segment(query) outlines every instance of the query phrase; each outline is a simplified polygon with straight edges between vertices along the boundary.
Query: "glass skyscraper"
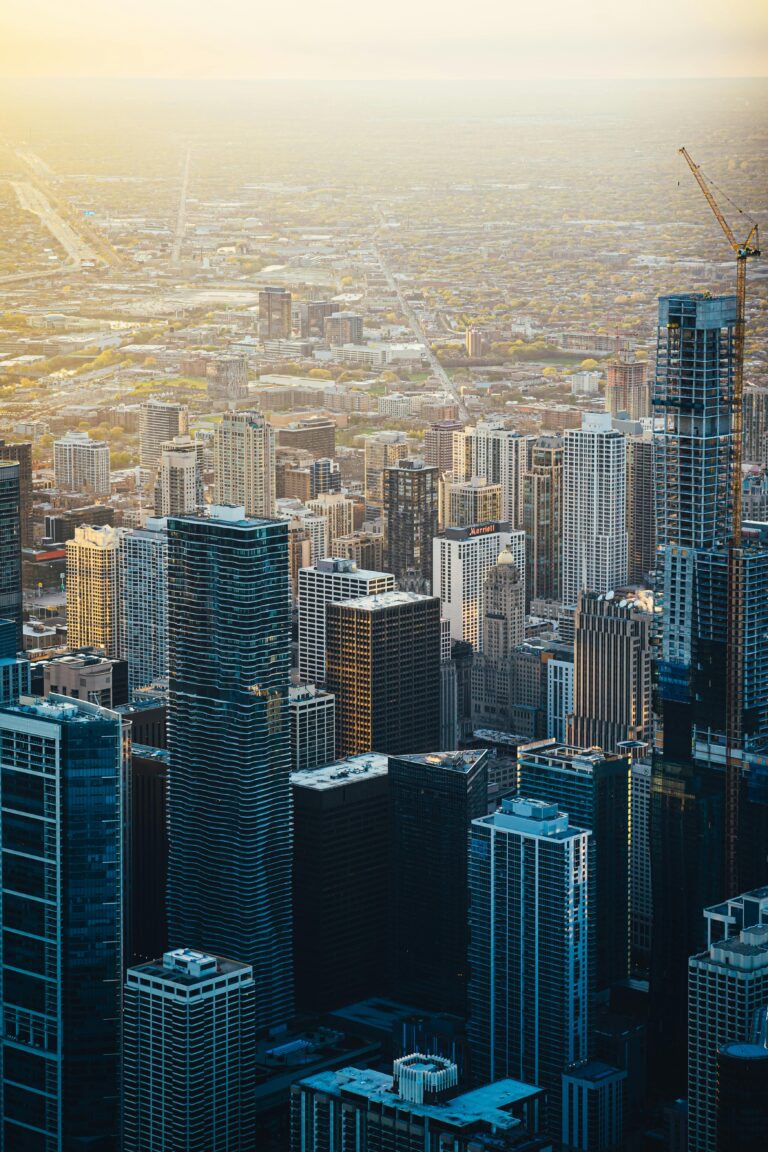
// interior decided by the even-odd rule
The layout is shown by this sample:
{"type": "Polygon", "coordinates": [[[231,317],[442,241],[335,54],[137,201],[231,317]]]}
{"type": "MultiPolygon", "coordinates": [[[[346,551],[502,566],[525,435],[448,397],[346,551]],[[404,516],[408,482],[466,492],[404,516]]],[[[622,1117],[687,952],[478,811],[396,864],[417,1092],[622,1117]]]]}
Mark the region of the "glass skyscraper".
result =
{"type": "Polygon", "coordinates": [[[292,1011],[290,729],[288,707],[290,668],[290,597],[288,567],[288,526],[285,522],[247,519],[241,506],[212,506],[209,516],[187,516],[169,519],[169,711],[168,715],[170,843],[168,904],[170,948],[191,946],[253,966],[258,1028],[285,1021],[292,1011]]]}
{"type": "Polygon", "coordinates": [[[19,650],[22,646],[22,607],[20,465],[17,461],[0,460],[0,617],[12,619],[16,626],[16,645],[19,650]]]}
{"type": "Polygon", "coordinates": [[[6,1152],[51,1152],[79,1148],[111,1152],[118,1142],[118,1064],[122,963],[122,829],[123,727],[118,714],[88,702],[52,695],[46,701],[0,707],[1,821],[0,844],[2,855],[0,973],[3,1022],[0,1042],[2,1089],[2,1146],[6,1152]]]}

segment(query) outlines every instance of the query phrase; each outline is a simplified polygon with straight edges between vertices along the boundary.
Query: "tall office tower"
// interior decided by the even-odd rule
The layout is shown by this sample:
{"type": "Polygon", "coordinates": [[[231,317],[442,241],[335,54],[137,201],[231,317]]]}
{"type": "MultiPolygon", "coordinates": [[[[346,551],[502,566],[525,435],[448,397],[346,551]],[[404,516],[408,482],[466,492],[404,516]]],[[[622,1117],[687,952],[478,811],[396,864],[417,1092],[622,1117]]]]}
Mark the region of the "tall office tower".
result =
{"type": "Polygon", "coordinates": [[[291,742],[291,767],[293,772],[315,769],[335,761],[335,699],[333,695],[318,688],[312,684],[290,686],[288,701],[291,742]]]}
{"type": "Polygon", "coordinates": [[[566,741],[568,716],[573,712],[574,698],[574,664],[572,659],[568,659],[564,654],[563,658],[556,657],[548,661],[546,665],[547,689],[547,732],[550,737],[561,743],[566,741]]]}
{"type": "Polygon", "coordinates": [[[316,337],[324,337],[324,320],[338,310],[338,304],[331,300],[311,300],[292,303],[292,323],[301,338],[316,337]]]}
{"type": "Polygon", "coordinates": [[[324,319],[324,332],[325,340],[332,346],[341,346],[348,343],[359,344],[363,339],[363,316],[352,312],[337,312],[324,319]]]}
{"type": "Polygon", "coordinates": [[[556,436],[541,436],[532,444],[530,465],[522,475],[523,508],[522,526],[525,530],[526,546],[526,603],[529,608],[531,599],[560,600],[562,589],[562,518],[563,448],[561,438],[556,436]]]}
{"type": "Polygon", "coordinates": [[[339,492],[331,493],[326,492],[307,502],[306,507],[312,514],[326,518],[327,524],[327,532],[326,537],[328,541],[351,534],[354,526],[354,502],[343,495],[339,492]]]}
{"type": "Polygon", "coordinates": [[[291,294],[289,290],[277,287],[267,287],[259,291],[258,304],[258,330],[260,340],[277,340],[290,338],[292,329],[291,312],[291,294]]]}
{"type": "Polygon", "coordinates": [[[120,538],[119,567],[119,607],[121,616],[120,647],[122,657],[127,660],[130,692],[168,677],[168,627],[167,623],[168,555],[167,521],[149,517],[144,527],[124,532],[120,538]]]}
{"type": "Polygon", "coordinates": [[[395,754],[436,748],[440,726],[440,604],[438,599],[409,592],[388,591],[354,600],[330,603],[327,607],[327,664],[326,687],[336,695],[337,754],[343,757],[371,751],[395,754]]]}
{"type": "Polygon", "coordinates": [[[651,435],[627,436],[626,522],[628,541],[628,579],[631,584],[647,584],[656,566],[656,525],[654,469],[654,441],[651,435]]]}
{"type": "Polygon", "coordinates": [[[340,465],[330,457],[322,457],[312,461],[308,467],[310,479],[310,498],[314,499],[326,494],[340,493],[342,488],[342,478],[340,465]]]}
{"type": "Polygon", "coordinates": [[[525,625],[524,584],[512,553],[508,547],[500,552],[497,560],[486,576],[483,591],[483,633],[482,650],[475,655],[472,672],[473,686],[473,714],[475,726],[504,730],[511,728],[511,706],[513,695],[513,652],[525,639],[525,625]]]}
{"type": "Polygon", "coordinates": [[[522,796],[532,796],[567,811],[574,824],[592,832],[591,846],[594,852],[590,894],[592,923],[596,934],[596,992],[605,994],[612,985],[629,975],[629,903],[630,765],[627,757],[606,755],[598,750],[559,745],[552,739],[523,747],[518,752],[519,789],[522,796]]]}
{"type": "Polygon", "coordinates": [[[121,1009],[123,866],[123,726],[118,714],[84,701],[52,696],[47,700],[0,708],[0,740],[3,867],[0,906],[4,928],[0,950],[4,1024],[0,1041],[4,1148],[9,1150],[83,1148],[109,1152],[117,1146],[119,1122],[119,1022],[121,1009]]]}
{"type": "MultiPolygon", "coordinates": [[[[743,398],[743,462],[768,466],[768,388],[747,385],[744,389],[743,398]]],[[[3,455],[5,450],[0,448],[0,455],[3,455]]]]}
{"type": "Polygon", "coordinates": [[[16,462],[0,460],[0,618],[13,619],[16,629],[16,648],[21,651],[22,645],[23,598],[22,591],[21,537],[20,472],[20,465],[16,462]]]}
{"type": "MultiPolygon", "coordinates": [[[[752,1022],[756,1012],[768,1003],[768,923],[745,922],[737,934],[721,938],[722,925],[710,918],[709,913],[723,911],[721,906],[704,912],[709,928],[707,950],[690,958],[688,970],[688,1152],[718,1152],[717,1121],[718,1102],[717,1067],[719,1049],[728,1042],[749,1041],[752,1022]]],[[[734,931],[732,924],[725,929],[734,931]]]]}
{"type": "Polygon", "coordinates": [[[260,517],[274,516],[276,493],[275,450],[275,431],[259,411],[235,411],[224,413],[214,433],[214,478],[213,499],[215,504],[232,504],[245,506],[247,516],[260,517]]]}
{"type": "MultiPolygon", "coordinates": [[[[688,957],[703,947],[700,909],[724,899],[725,831],[723,757],[724,750],[728,547],[732,524],[732,405],[736,298],[683,295],[660,298],[654,409],[662,424],[655,436],[658,554],[656,596],[661,608],[661,643],[657,668],[659,727],[652,777],[651,815],[654,924],[651,967],[652,1065],[662,1090],[680,1093],[686,1055],[684,974],[688,957]],[[667,883],[672,868],[676,884],[667,883]]],[[[763,647],[754,640],[767,623],[768,542],[764,533],[747,531],[734,560],[741,570],[744,668],[742,721],[748,765],[741,805],[740,867],[748,884],[763,883],[768,842],[754,820],[761,817],[759,767],[752,765],[752,747],[765,739],[768,692],[763,647]]]]}
{"type": "Polygon", "coordinates": [[[166,1152],[182,1148],[187,1152],[252,1152],[255,1136],[252,1088],[255,1071],[255,982],[251,965],[181,948],[165,953],[161,959],[127,969],[124,993],[123,1060],[123,1147],[126,1152],[166,1152]]]}
{"type": "Polygon", "coordinates": [[[164,443],[188,433],[188,409],[186,405],[154,399],[150,399],[140,407],[140,463],[143,468],[155,470],[160,462],[161,450],[164,443]]]}
{"type": "Polygon", "coordinates": [[[383,475],[383,511],[386,561],[388,569],[399,579],[409,573],[415,573],[430,581],[432,576],[433,542],[438,530],[438,472],[436,468],[426,466],[421,459],[402,459],[397,465],[385,469],[383,475]]]}
{"type": "Polygon", "coordinates": [[[376,1070],[348,1067],[336,1072],[322,1072],[304,1079],[291,1087],[291,1152],[322,1152],[330,1147],[348,1152],[367,1152],[384,1147],[389,1152],[435,1152],[444,1149],[454,1152],[544,1152],[552,1144],[539,1136],[544,1093],[530,1085],[508,1079],[467,1092],[459,1092],[459,1069],[455,1063],[442,1057],[414,1052],[395,1060],[392,1076],[376,1070]]]}
{"type": "Polygon", "coordinates": [[[573,713],[568,725],[568,741],[580,748],[597,747],[609,753],[616,752],[622,742],[632,740],[650,743],[652,732],[651,632],[653,605],[652,594],[618,590],[604,594],[580,591],[575,619],[573,713]]]}
{"type": "Polygon", "coordinates": [[[528,467],[534,437],[524,436],[506,427],[503,418],[490,418],[478,423],[476,427],[455,434],[453,439],[454,453],[452,470],[458,479],[470,480],[474,477],[484,478],[490,485],[501,484],[502,504],[500,515],[492,519],[505,519],[513,529],[523,528],[523,476],[528,467]]]}
{"type": "Polygon", "coordinates": [[[623,1101],[627,1072],[597,1060],[588,1060],[574,1066],[563,1076],[563,1118],[562,1147],[570,1152],[607,1152],[624,1148],[623,1101]]]}
{"type": "Polygon", "coordinates": [[[559,1139],[562,1121],[561,1075],[570,1065],[587,1058],[589,1014],[593,981],[593,942],[588,920],[592,912],[592,878],[589,867],[591,833],[575,826],[554,804],[520,798],[503,800],[497,813],[474,820],[470,828],[469,849],[470,924],[468,1036],[473,1076],[480,1084],[509,1076],[547,1089],[547,1134],[559,1139]]]}
{"type": "Polygon", "coordinates": [[[32,444],[28,442],[7,444],[4,440],[0,439],[0,460],[15,461],[19,466],[19,487],[21,531],[21,548],[31,548],[33,544],[33,492],[32,469],[32,444]]]}
{"type": "Polygon", "coordinates": [[[309,771],[295,772],[291,777],[294,813],[294,946],[297,1011],[320,1014],[374,995],[381,995],[387,984],[390,837],[388,815],[389,803],[386,756],[368,753],[309,771]]]}
{"type": "Polygon", "coordinates": [[[445,527],[463,527],[502,520],[503,494],[501,484],[491,484],[483,478],[475,477],[466,481],[446,480],[445,527]]]}
{"type": "Polygon", "coordinates": [[[434,420],[425,431],[423,453],[425,462],[428,466],[437,468],[440,473],[453,471],[453,443],[454,433],[463,431],[464,427],[461,420],[434,420]]]}
{"type": "Polygon", "coordinates": [[[484,588],[486,578],[504,548],[511,552],[518,571],[523,573],[525,565],[525,535],[521,530],[511,532],[505,523],[493,523],[461,528],[448,528],[433,542],[433,593],[441,598],[443,616],[450,621],[452,639],[467,641],[477,651],[482,650],[484,614],[484,588]]]}
{"type": "Polygon", "coordinates": [[[84,525],[75,529],[74,538],[66,543],[67,640],[70,648],[91,647],[102,649],[106,658],[120,657],[120,549],[122,530],[106,525],[100,528],[84,525]]]}
{"type": "Polygon", "coordinates": [[[441,618],[440,685],[440,729],[439,748],[457,748],[460,742],[458,698],[458,681],[457,668],[452,656],[452,642],[450,634],[450,621],[441,618]]]}
{"type": "Polygon", "coordinates": [[[651,416],[650,387],[648,381],[647,363],[634,359],[632,352],[621,352],[610,361],[607,368],[607,381],[605,395],[605,409],[614,417],[624,413],[632,420],[638,420],[651,416]]]}
{"type": "Polygon", "coordinates": [[[488,809],[488,749],[462,752],[441,752],[389,757],[391,853],[391,986],[398,998],[423,1010],[467,1016],[468,942],[467,832],[471,821],[485,815],[488,809]]]}
{"type": "Polygon", "coordinates": [[[130,965],[149,961],[167,949],[168,795],[168,749],[145,745],[134,738],[141,725],[136,722],[136,709],[129,706],[121,714],[131,725],[131,745],[127,789],[130,798],[129,837],[130,848],[126,867],[128,924],[126,934],[125,958],[130,965]]]}
{"type": "Polygon", "coordinates": [[[204,494],[202,458],[202,442],[188,436],[181,436],[162,444],[154,495],[154,511],[156,517],[180,516],[202,510],[204,503],[204,494]]]}
{"type": "Polygon", "coordinates": [[[303,449],[317,458],[333,458],[335,454],[335,439],[336,425],[331,418],[320,416],[311,416],[277,430],[279,446],[303,449]]]}
{"type": "Polygon", "coordinates": [[[627,584],[626,479],[626,442],[624,436],[612,429],[610,415],[606,413],[585,413],[581,429],[567,429],[564,438],[563,471],[563,602],[575,606],[580,590],[606,592],[627,584]]]}
{"type": "Polygon", "coordinates": [[[630,934],[631,956],[633,966],[647,972],[650,957],[653,903],[652,898],[650,839],[651,765],[649,761],[639,760],[632,762],[630,780],[631,812],[630,865],[630,934]]]}
{"type": "Polygon", "coordinates": [[[17,657],[17,635],[16,622],[11,619],[0,619],[0,706],[17,702],[20,696],[30,694],[30,661],[23,657],[17,657]]]}
{"type": "Polygon", "coordinates": [[[233,956],[254,967],[257,1027],[283,1023],[292,1012],[290,735],[287,702],[290,673],[290,610],[286,524],[276,521],[245,519],[243,507],[213,506],[208,517],[182,517],[169,520],[169,623],[170,679],[168,726],[170,773],[169,943],[174,948],[191,939],[218,955],[233,956]]]}
{"type": "Polygon", "coordinates": [[[322,558],[311,567],[300,568],[298,575],[298,603],[299,677],[303,682],[323,684],[326,680],[326,647],[327,605],[332,602],[351,600],[394,590],[396,581],[391,573],[358,569],[353,561],[336,558],[322,558]]]}
{"type": "Polygon", "coordinates": [[[61,439],[54,442],[54,471],[56,487],[64,491],[90,494],[94,496],[109,496],[111,490],[110,475],[110,449],[106,442],[92,440],[87,432],[70,431],[61,439]]]}
{"type": "Polygon", "coordinates": [[[366,505],[377,512],[383,508],[384,491],[383,486],[385,469],[394,465],[409,454],[406,434],[402,432],[382,431],[366,437],[364,452],[364,486],[366,505]]]}
{"type": "Polygon", "coordinates": [[[331,550],[333,556],[354,561],[358,568],[379,571],[384,568],[384,534],[358,531],[333,540],[331,550]]]}

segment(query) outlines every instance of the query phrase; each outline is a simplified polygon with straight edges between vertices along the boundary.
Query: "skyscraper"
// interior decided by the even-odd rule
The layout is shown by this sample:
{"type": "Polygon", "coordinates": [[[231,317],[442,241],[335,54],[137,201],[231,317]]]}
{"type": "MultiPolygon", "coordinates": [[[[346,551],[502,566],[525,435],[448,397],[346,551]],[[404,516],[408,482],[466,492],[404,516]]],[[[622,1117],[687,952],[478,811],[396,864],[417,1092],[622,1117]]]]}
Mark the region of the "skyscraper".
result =
{"type": "Polygon", "coordinates": [[[123,727],[118,714],[93,704],[52,695],[48,700],[0,707],[0,760],[3,766],[0,802],[2,809],[0,913],[4,927],[0,949],[4,1025],[0,1040],[3,1100],[3,1146],[8,1149],[91,1148],[96,1152],[112,1152],[118,1141],[119,1095],[118,1072],[123,892],[123,727]]]}
{"type": "Polygon", "coordinates": [[[125,531],[120,538],[119,575],[119,604],[121,616],[120,642],[121,654],[128,663],[129,686],[131,691],[168,677],[168,637],[167,614],[168,554],[167,521],[150,517],[143,528],[125,531]]]}
{"type": "Polygon", "coordinates": [[[127,969],[124,996],[123,1058],[123,1147],[126,1152],[165,1152],[183,1148],[187,1152],[252,1152],[255,1137],[253,1107],[255,982],[250,965],[182,948],[167,952],[160,959],[127,969]]]}
{"type": "Polygon", "coordinates": [[[92,440],[87,432],[70,431],[62,438],[54,442],[54,471],[56,487],[64,491],[91,494],[95,496],[109,496],[111,488],[110,477],[110,449],[106,442],[92,440]]]}
{"type": "Polygon", "coordinates": [[[768,388],[748,386],[744,388],[743,401],[744,408],[743,417],[743,458],[745,463],[749,463],[768,466],[768,388]]]}
{"type": "Polygon", "coordinates": [[[31,442],[7,443],[0,438],[0,460],[15,461],[19,466],[19,480],[21,535],[21,548],[31,548],[33,544],[33,492],[32,469],[32,446],[31,442]]]}
{"type": "Polygon", "coordinates": [[[336,697],[337,755],[344,757],[371,751],[385,752],[391,755],[436,748],[440,729],[440,601],[436,598],[403,591],[388,591],[354,600],[330,603],[327,608],[327,665],[326,686],[336,697]]]}
{"type": "Polygon", "coordinates": [[[444,481],[445,494],[444,523],[446,527],[464,527],[502,520],[503,490],[500,484],[492,484],[484,478],[475,476],[467,480],[460,480],[447,476],[444,481]]]}
{"type": "Polygon", "coordinates": [[[651,415],[650,390],[648,382],[647,363],[636,359],[631,351],[619,351],[609,363],[607,369],[607,381],[605,395],[605,408],[613,417],[624,413],[632,420],[639,420],[651,415]]]}
{"type": "Polygon", "coordinates": [[[628,581],[633,584],[647,583],[656,565],[656,515],[655,511],[656,495],[654,479],[654,444],[652,435],[639,434],[627,436],[627,507],[626,518],[628,542],[628,581]]]}
{"type": "Polygon", "coordinates": [[[140,407],[140,461],[143,468],[154,470],[159,465],[162,444],[188,432],[188,409],[186,405],[151,398],[140,407]]]}
{"type": "Polygon", "coordinates": [[[353,561],[327,557],[319,560],[312,567],[302,567],[298,574],[298,601],[299,677],[305,683],[326,683],[326,651],[327,605],[331,602],[354,599],[394,590],[395,586],[394,576],[387,572],[374,572],[358,569],[353,561]]]}
{"type": "Polygon", "coordinates": [[[488,806],[488,750],[458,752],[440,752],[389,757],[392,902],[391,915],[392,988],[398,998],[423,1010],[466,1016],[468,968],[468,928],[467,833],[471,821],[486,814],[488,806]]]}
{"type": "Polygon", "coordinates": [[[335,761],[335,699],[331,693],[326,692],[312,684],[290,686],[288,704],[289,708],[291,739],[291,768],[295,772],[318,768],[335,761]]]}
{"type": "Polygon", "coordinates": [[[327,523],[327,533],[326,537],[329,542],[352,533],[354,520],[354,502],[346,497],[340,492],[323,492],[314,499],[307,501],[306,506],[311,513],[324,517],[327,523]]]}
{"type": "Polygon", "coordinates": [[[718,1152],[717,1137],[718,1090],[717,1077],[718,1053],[724,1044],[734,1041],[749,1042],[754,1014],[768,1003],[768,925],[763,908],[767,903],[768,892],[764,889],[735,900],[727,911],[738,914],[723,921],[722,913],[727,909],[722,905],[703,911],[708,928],[708,948],[689,959],[688,970],[688,1147],[691,1152],[718,1152]],[[751,916],[748,911],[750,905],[755,909],[751,916]]]}
{"type": "Polygon", "coordinates": [[[188,436],[180,436],[162,444],[154,494],[154,511],[156,517],[180,516],[201,510],[204,503],[204,491],[202,471],[202,442],[188,436]]]}
{"type": "Polygon", "coordinates": [[[547,1090],[547,1134],[559,1139],[562,1124],[561,1079],[566,1067],[587,1057],[593,954],[589,917],[592,913],[589,832],[569,824],[569,817],[552,804],[520,798],[504,800],[496,813],[472,821],[469,844],[470,922],[469,1039],[473,1076],[479,1084],[509,1076],[547,1090]]]}
{"type": "Polygon", "coordinates": [[[224,413],[214,433],[214,482],[213,499],[215,504],[227,504],[244,505],[247,516],[268,517],[274,515],[276,492],[275,431],[259,411],[237,411],[224,413]]]}
{"type": "Polygon", "coordinates": [[[606,592],[625,585],[627,581],[626,482],[626,445],[624,436],[612,429],[610,415],[606,413],[585,413],[581,429],[567,429],[564,439],[563,470],[563,602],[575,606],[580,590],[606,592]]]}
{"type": "Polygon", "coordinates": [[[168,727],[170,777],[169,944],[176,948],[191,940],[215,954],[235,957],[254,967],[257,1027],[285,1022],[292,1010],[290,733],[287,708],[290,662],[290,632],[287,527],[283,522],[247,519],[242,508],[213,506],[208,517],[182,517],[169,519],[169,634],[170,680],[168,727]]]}
{"type": "Polygon", "coordinates": [[[653,605],[652,594],[619,590],[603,594],[580,592],[575,619],[573,714],[568,725],[568,741],[580,748],[598,747],[609,753],[615,753],[622,742],[630,740],[650,743],[652,734],[651,669],[651,632],[653,605]]]}
{"type": "Polygon", "coordinates": [[[432,422],[425,432],[424,441],[424,460],[428,466],[437,468],[439,473],[452,471],[453,465],[453,440],[454,432],[463,432],[463,424],[458,420],[438,420],[432,422]]]}
{"type": "Polygon", "coordinates": [[[606,755],[598,750],[561,745],[552,739],[522,747],[518,753],[519,789],[521,795],[534,797],[566,811],[574,824],[591,832],[590,849],[594,854],[590,866],[590,916],[596,939],[595,989],[602,994],[629,974],[630,808],[630,767],[627,757],[606,755]]]}
{"type": "Polygon", "coordinates": [[[0,459],[0,618],[13,619],[16,630],[16,646],[19,651],[22,646],[22,627],[23,611],[22,588],[21,545],[20,464],[0,459]]]}
{"type": "Polygon", "coordinates": [[[510,550],[519,573],[525,570],[525,539],[523,531],[510,531],[507,524],[499,522],[459,528],[448,528],[433,542],[433,593],[440,597],[443,617],[450,621],[450,628],[452,639],[467,641],[476,651],[481,650],[483,642],[484,600],[485,579],[504,548],[510,550]]]}
{"type": "Polygon", "coordinates": [[[501,514],[488,519],[504,519],[514,529],[523,529],[523,476],[528,466],[533,437],[524,436],[506,427],[504,419],[492,417],[478,423],[476,427],[455,434],[453,440],[454,453],[452,470],[457,480],[470,480],[474,477],[484,478],[489,485],[501,485],[501,514]]]}
{"type": "Polygon", "coordinates": [[[291,335],[292,326],[291,313],[291,292],[287,289],[276,287],[265,287],[259,291],[258,306],[258,325],[259,337],[262,341],[288,339],[291,335]]]}
{"type": "Polygon", "coordinates": [[[438,469],[426,466],[421,459],[402,459],[394,466],[383,469],[383,509],[386,561],[388,569],[399,579],[407,573],[416,573],[431,583],[433,555],[433,541],[438,529],[438,469]]]}
{"type": "Polygon", "coordinates": [[[531,599],[560,600],[562,589],[562,521],[563,449],[561,437],[541,436],[532,444],[530,465],[522,475],[523,508],[522,526],[525,530],[526,552],[526,570],[525,574],[526,604],[530,606],[531,599]]]}
{"type": "Polygon", "coordinates": [[[294,936],[297,1010],[301,1012],[326,1012],[355,1001],[384,993],[387,985],[387,944],[389,939],[390,835],[387,757],[370,753],[310,770],[295,772],[291,778],[294,808],[294,936]]]}
{"type": "Polygon", "coordinates": [[[30,661],[23,657],[17,657],[17,645],[16,624],[14,620],[0,618],[0,705],[16,703],[21,695],[29,694],[30,686],[30,661]]]}
{"type": "Polygon", "coordinates": [[[120,654],[120,616],[119,587],[121,530],[107,525],[98,528],[84,525],[75,529],[74,538],[66,543],[67,638],[70,649],[90,646],[102,649],[107,658],[117,658],[120,654]]]}
{"type": "Polygon", "coordinates": [[[475,726],[506,730],[511,730],[511,707],[513,696],[513,650],[525,640],[525,619],[524,584],[510,548],[505,548],[500,552],[496,562],[486,577],[483,590],[483,633],[482,650],[475,655],[472,671],[473,691],[473,714],[475,726]]]}
{"type": "Polygon", "coordinates": [[[405,432],[381,431],[366,437],[365,442],[364,486],[366,505],[376,512],[380,512],[383,506],[383,470],[392,466],[408,454],[408,446],[405,432]]]}

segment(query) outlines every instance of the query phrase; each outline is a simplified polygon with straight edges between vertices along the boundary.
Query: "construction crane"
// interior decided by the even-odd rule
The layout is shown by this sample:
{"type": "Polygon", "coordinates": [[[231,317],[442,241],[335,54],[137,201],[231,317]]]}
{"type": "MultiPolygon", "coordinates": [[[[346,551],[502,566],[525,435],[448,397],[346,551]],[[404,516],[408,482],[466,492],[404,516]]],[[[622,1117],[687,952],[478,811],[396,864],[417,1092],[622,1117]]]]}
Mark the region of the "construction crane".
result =
{"type": "Polygon", "coordinates": [[[737,312],[734,339],[733,381],[731,406],[732,418],[731,498],[732,526],[728,547],[728,596],[726,630],[726,761],[725,784],[725,895],[731,895],[739,891],[738,847],[742,769],[741,755],[744,675],[742,649],[743,617],[743,566],[741,560],[742,530],[742,467],[743,390],[747,261],[760,255],[758,224],[739,209],[751,226],[745,241],[739,242],[719,206],[707,179],[683,146],[680,151],[696,180],[735,255],[737,312]]]}

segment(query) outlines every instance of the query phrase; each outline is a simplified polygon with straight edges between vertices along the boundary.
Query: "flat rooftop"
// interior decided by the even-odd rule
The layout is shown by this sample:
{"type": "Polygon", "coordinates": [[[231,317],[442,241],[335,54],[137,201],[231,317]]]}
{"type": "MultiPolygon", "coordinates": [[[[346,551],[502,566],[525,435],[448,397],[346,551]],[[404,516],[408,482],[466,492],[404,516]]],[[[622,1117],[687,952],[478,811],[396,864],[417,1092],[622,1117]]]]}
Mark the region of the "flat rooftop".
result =
{"type": "Polygon", "coordinates": [[[388,757],[382,754],[372,753],[365,753],[332,763],[321,768],[298,771],[291,774],[291,782],[293,786],[306,788],[318,791],[325,791],[345,786],[353,782],[388,775],[388,757]]]}
{"type": "Polygon", "coordinates": [[[466,774],[477,764],[480,759],[488,753],[488,749],[479,749],[475,750],[448,751],[391,756],[393,760],[426,767],[436,767],[449,771],[466,774]]]}
{"type": "Polygon", "coordinates": [[[354,607],[362,611],[373,612],[404,605],[430,601],[437,601],[437,597],[420,594],[408,591],[398,590],[338,602],[341,606],[354,607]]]}

